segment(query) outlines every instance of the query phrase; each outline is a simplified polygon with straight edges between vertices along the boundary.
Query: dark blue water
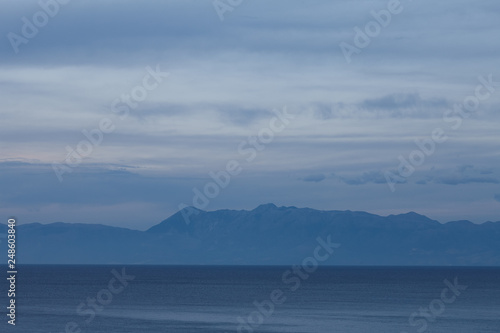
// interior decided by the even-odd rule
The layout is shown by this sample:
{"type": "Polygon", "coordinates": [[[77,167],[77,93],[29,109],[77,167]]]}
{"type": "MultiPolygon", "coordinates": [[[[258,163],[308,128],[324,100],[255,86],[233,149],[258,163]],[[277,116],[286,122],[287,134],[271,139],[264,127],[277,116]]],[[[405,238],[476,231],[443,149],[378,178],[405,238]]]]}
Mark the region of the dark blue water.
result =
{"type": "MultiPolygon", "coordinates": [[[[124,268],[126,276],[121,284],[112,271],[121,276],[123,266],[24,266],[19,268],[17,287],[17,315],[15,327],[7,324],[7,316],[1,315],[0,332],[108,332],[238,332],[264,332],[438,332],[447,333],[468,332],[500,332],[500,268],[373,268],[325,267],[313,272],[286,273],[292,267],[172,267],[128,266],[124,268]],[[453,291],[443,280],[454,283],[457,277],[458,290],[453,291]]],[[[1,283],[0,299],[4,314],[7,304],[7,283],[1,283]]]]}

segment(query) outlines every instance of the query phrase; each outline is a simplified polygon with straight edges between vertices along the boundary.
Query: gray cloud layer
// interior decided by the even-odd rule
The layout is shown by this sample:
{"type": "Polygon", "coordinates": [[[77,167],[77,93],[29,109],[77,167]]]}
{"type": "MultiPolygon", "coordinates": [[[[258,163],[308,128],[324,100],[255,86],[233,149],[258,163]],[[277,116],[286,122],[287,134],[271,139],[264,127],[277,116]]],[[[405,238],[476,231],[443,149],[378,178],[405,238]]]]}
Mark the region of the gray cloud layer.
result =
{"type": "Polygon", "coordinates": [[[138,217],[127,209],[147,210],[150,223],[175,211],[179,203],[191,200],[193,186],[203,187],[210,171],[222,170],[229,159],[243,160],[238,145],[268,126],[274,110],[287,106],[297,117],[268,144],[220,196],[213,200],[210,207],[242,208],[261,203],[248,196],[283,204],[330,209],[344,208],[387,213],[414,209],[440,219],[498,220],[498,155],[500,86],[456,129],[442,117],[475,92],[479,76],[493,75],[494,82],[500,82],[498,63],[499,1],[401,1],[404,9],[347,64],[338,43],[353,43],[355,26],[362,28],[373,18],[369,12],[385,9],[388,1],[281,1],[248,0],[227,14],[221,23],[211,1],[180,0],[163,2],[151,1],[75,1],[60,7],[59,12],[15,53],[7,37],[9,33],[22,34],[23,16],[30,20],[41,8],[37,1],[5,3],[0,18],[0,96],[2,103],[0,126],[2,184],[9,189],[0,195],[2,214],[11,215],[10,206],[27,220],[97,222],[135,225],[138,217]],[[399,181],[397,195],[390,192],[383,172],[397,169],[400,155],[406,158],[418,147],[413,140],[429,138],[435,128],[442,128],[448,137],[416,170],[414,175],[399,181]],[[117,129],[103,137],[102,143],[59,184],[50,163],[63,162],[69,149],[86,139],[81,130],[95,130],[103,118],[110,118],[117,129]],[[170,74],[122,119],[111,111],[113,102],[142,84],[148,66],[157,67],[170,74]],[[471,197],[459,192],[450,184],[462,187],[471,197]],[[425,194],[440,195],[437,200],[428,200],[425,194]],[[345,197],[336,196],[340,190],[346,193],[345,197]],[[89,209],[102,214],[89,214],[89,209]]]}

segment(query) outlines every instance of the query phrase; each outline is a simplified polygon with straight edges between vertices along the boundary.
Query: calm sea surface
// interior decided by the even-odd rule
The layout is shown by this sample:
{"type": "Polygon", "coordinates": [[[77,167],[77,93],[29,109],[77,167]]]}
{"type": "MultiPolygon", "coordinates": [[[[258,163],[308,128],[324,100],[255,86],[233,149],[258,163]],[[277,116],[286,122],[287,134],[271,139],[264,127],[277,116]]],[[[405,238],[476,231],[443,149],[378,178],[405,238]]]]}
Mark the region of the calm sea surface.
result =
{"type": "Polygon", "coordinates": [[[311,273],[293,272],[291,267],[210,267],[110,266],[19,266],[16,296],[17,306],[16,327],[8,325],[6,313],[7,299],[7,282],[0,283],[0,300],[3,310],[0,332],[101,332],[140,333],[169,332],[349,332],[353,333],[370,332],[440,332],[445,333],[500,332],[500,268],[380,268],[322,267],[311,273]]]}

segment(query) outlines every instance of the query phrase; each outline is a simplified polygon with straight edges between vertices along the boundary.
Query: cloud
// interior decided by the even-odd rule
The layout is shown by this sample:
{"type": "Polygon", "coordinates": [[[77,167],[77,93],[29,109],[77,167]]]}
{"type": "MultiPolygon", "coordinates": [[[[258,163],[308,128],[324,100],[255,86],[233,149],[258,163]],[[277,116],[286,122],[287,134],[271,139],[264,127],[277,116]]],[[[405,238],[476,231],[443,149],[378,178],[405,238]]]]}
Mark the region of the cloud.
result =
{"type": "Polygon", "coordinates": [[[496,178],[490,177],[476,177],[466,176],[455,175],[451,176],[447,176],[439,177],[434,178],[434,182],[437,183],[449,185],[454,185],[474,183],[480,183],[499,184],[500,180],[496,178]]]}
{"type": "MultiPolygon", "coordinates": [[[[379,171],[368,171],[370,172],[365,172],[361,175],[359,176],[343,177],[339,177],[341,181],[349,185],[362,185],[370,183],[379,184],[383,184],[387,183],[387,181],[383,173],[379,171]]],[[[403,180],[399,180],[398,182],[404,182],[403,180]]]]}
{"type": "Polygon", "coordinates": [[[393,118],[410,119],[415,118],[419,119],[426,118],[442,118],[444,112],[451,108],[452,103],[441,97],[434,97],[430,96],[425,98],[421,97],[419,93],[392,93],[392,94],[374,98],[364,99],[358,102],[348,103],[341,100],[331,104],[319,103],[314,103],[311,107],[316,117],[324,120],[334,118],[348,119],[349,118],[393,118]]]}
{"type": "MultiPolygon", "coordinates": [[[[260,204],[262,188],[268,189],[266,201],[296,195],[283,205],[306,205],[322,202],[329,208],[333,185],[351,194],[334,198],[346,208],[363,209],[358,198],[377,189],[377,201],[364,200],[363,205],[377,207],[384,203],[414,210],[407,202],[421,207],[440,206],[438,200],[428,203],[424,192],[432,186],[441,189],[438,196],[451,201],[460,194],[448,185],[461,184],[483,199],[485,187],[498,183],[498,107],[500,103],[498,93],[481,103],[481,110],[455,133],[442,118],[445,111],[475,91],[479,75],[487,75],[497,68],[500,44],[490,42],[499,36],[498,0],[485,0],[471,5],[471,1],[447,0],[431,5],[414,1],[360,53],[353,55],[353,64],[347,65],[338,43],[353,42],[355,26],[362,27],[372,19],[369,12],[384,9],[388,1],[312,0],[306,7],[302,0],[251,0],[229,12],[221,23],[211,0],[134,1],[112,0],[108,1],[70,2],[15,55],[6,37],[0,49],[0,97],[2,104],[0,135],[2,158],[19,164],[0,163],[0,182],[13,190],[0,193],[2,207],[16,206],[28,210],[53,205],[52,217],[58,216],[58,207],[67,206],[69,217],[75,205],[83,212],[104,204],[111,212],[125,206],[145,208],[145,203],[175,208],[181,197],[190,199],[193,186],[202,186],[210,171],[222,170],[227,160],[238,159],[245,168],[236,184],[230,199],[216,201],[226,208],[260,204]],[[428,137],[436,127],[442,127],[450,137],[404,187],[409,192],[394,202],[381,171],[398,167],[398,155],[412,152],[416,137],[428,137]],[[112,118],[117,130],[104,136],[102,144],[59,185],[50,165],[65,160],[67,146],[75,148],[84,137],[82,130],[93,130],[104,116],[112,118]],[[238,153],[239,143],[268,126],[273,109],[285,106],[298,111],[297,116],[250,164],[238,153]],[[122,121],[111,112],[110,103],[143,82],[146,67],[159,65],[171,75],[122,121]],[[291,174],[306,176],[295,182],[275,176],[291,174]],[[414,191],[423,193],[419,202],[413,200],[414,191]],[[313,181],[315,193],[302,193],[311,186],[313,181]],[[470,160],[481,167],[469,168],[470,160]],[[433,164],[436,170],[425,171],[433,164]]],[[[4,37],[10,32],[20,33],[24,17],[31,18],[40,8],[37,0],[7,2],[0,13],[0,29],[4,37]]],[[[120,218],[134,219],[128,210],[120,218]]],[[[48,214],[40,208],[40,218],[48,214]]]]}
{"type": "Polygon", "coordinates": [[[441,169],[431,170],[427,173],[427,177],[416,182],[419,184],[431,183],[449,185],[458,185],[478,183],[481,184],[500,184],[500,177],[497,175],[499,170],[494,170],[490,168],[477,167],[473,165],[468,164],[458,166],[453,169],[441,169]]]}
{"type": "Polygon", "coordinates": [[[311,174],[313,175],[309,175],[303,178],[302,180],[306,182],[320,182],[326,179],[326,176],[323,174],[311,174]]]}
{"type": "Polygon", "coordinates": [[[389,116],[396,117],[415,117],[442,116],[443,109],[450,107],[450,103],[442,98],[423,98],[417,93],[397,93],[373,99],[366,99],[358,105],[362,109],[375,111],[378,113],[385,113],[389,116]]]}

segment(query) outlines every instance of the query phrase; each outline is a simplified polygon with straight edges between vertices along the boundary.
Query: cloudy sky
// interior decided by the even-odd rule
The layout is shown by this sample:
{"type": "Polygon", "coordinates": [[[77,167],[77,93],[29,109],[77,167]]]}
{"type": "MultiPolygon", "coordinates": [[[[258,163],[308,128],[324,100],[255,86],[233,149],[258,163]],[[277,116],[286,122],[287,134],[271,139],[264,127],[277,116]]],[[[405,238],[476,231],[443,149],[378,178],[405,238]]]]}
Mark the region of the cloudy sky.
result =
{"type": "Polygon", "coordinates": [[[3,221],[15,215],[21,223],[58,221],[108,224],[143,229],[162,221],[183,205],[203,205],[203,209],[251,209],[262,203],[333,210],[362,210],[384,215],[414,211],[443,222],[465,218],[477,223],[500,220],[500,73],[499,69],[500,5],[499,0],[391,1],[264,0],[222,1],[188,0],[148,1],[41,1],[3,1],[0,16],[0,99],[0,212],[3,221]],[[216,185],[209,174],[225,172],[228,162],[238,165],[238,174],[230,175],[227,186],[216,185]],[[283,119],[272,120],[279,113],[283,119]]]}

